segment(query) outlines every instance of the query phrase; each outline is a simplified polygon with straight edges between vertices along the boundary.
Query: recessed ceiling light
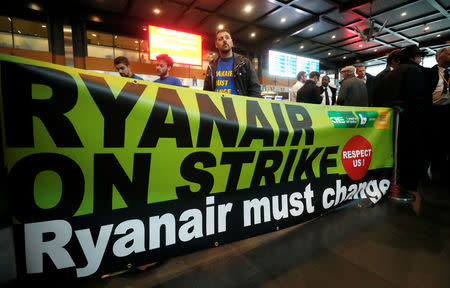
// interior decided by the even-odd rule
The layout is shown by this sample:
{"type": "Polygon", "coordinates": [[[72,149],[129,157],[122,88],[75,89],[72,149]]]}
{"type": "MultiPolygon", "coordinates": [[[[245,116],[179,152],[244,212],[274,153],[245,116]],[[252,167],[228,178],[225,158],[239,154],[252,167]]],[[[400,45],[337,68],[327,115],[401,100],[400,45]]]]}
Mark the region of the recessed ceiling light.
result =
{"type": "Polygon", "coordinates": [[[360,44],[359,47],[363,47],[363,44],[360,44]]]}
{"type": "Polygon", "coordinates": [[[329,57],[331,54],[331,52],[328,52],[329,57]]]}
{"type": "Polygon", "coordinates": [[[374,52],[377,52],[377,49],[374,49],[374,52]]]}
{"type": "Polygon", "coordinates": [[[43,25],[40,27],[45,28],[46,28],[46,25],[43,25]]]}
{"type": "Polygon", "coordinates": [[[344,56],[343,55],[343,59],[346,59],[348,57],[344,56]]]}
{"type": "Polygon", "coordinates": [[[314,29],[315,28],[311,27],[307,30],[309,31],[313,31],[314,29]]]}
{"type": "Polygon", "coordinates": [[[133,41],[137,44],[139,43],[137,40],[133,41]]]}
{"type": "Polygon", "coordinates": [[[303,49],[304,47],[304,45],[302,45],[301,44],[300,49],[303,49]]]}
{"type": "Polygon", "coordinates": [[[160,14],[161,12],[161,10],[157,8],[156,8],[153,10],[154,14],[160,14]]]}
{"type": "Polygon", "coordinates": [[[424,29],[424,31],[426,31],[430,29],[430,26],[426,26],[424,29]]]}
{"type": "Polygon", "coordinates": [[[218,29],[223,29],[224,27],[224,25],[223,24],[219,24],[218,27],[218,29]]]}
{"type": "Polygon", "coordinates": [[[144,26],[143,31],[147,31],[147,28],[145,27],[144,26]]]}
{"type": "Polygon", "coordinates": [[[436,35],[436,37],[441,37],[441,34],[437,34],[439,35],[436,35]]]}
{"type": "Polygon", "coordinates": [[[281,18],[280,22],[282,23],[286,22],[286,18],[284,17],[282,18],[281,18]]]}
{"type": "Polygon", "coordinates": [[[401,16],[406,16],[407,14],[407,12],[403,12],[402,14],[401,12],[401,16]]]}
{"type": "Polygon", "coordinates": [[[333,34],[331,38],[334,39],[337,37],[334,35],[333,34]]]}
{"type": "Polygon", "coordinates": [[[246,5],[244,9],[244,12],[249,13],[252,11],[253,7],[250,5],[246,5]]]}
{"type": "Polygon", "coordinates": [[[251,37],[255,37],[256,35],[253,31],[250,35],[251,37]]]}
{"type": "Polygon", "coordinates": [[[96,34],[92,34],[93,38],[94,37],[98,36],[96,34]]]}

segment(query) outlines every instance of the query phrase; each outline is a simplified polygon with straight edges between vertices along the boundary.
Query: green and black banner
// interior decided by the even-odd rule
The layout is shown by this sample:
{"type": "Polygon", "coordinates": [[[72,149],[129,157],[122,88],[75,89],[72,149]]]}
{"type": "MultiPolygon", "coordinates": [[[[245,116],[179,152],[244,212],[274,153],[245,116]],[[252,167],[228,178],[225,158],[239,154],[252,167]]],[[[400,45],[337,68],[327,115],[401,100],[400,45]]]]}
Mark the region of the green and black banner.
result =
{"type": "Polygon", "coordinates": [[[388,192],[393,163],[392,138],[392,113],[391,109],[315,105],[266,100],[190,89],[113,76],[0,54],[1,92],[0,113],[3,160],[7,173],[6,193],[13,223],[18,277],[42,277],[50,275],[65,275],[76,278],[105,274],[285,228],[319,216],[351,199],[366,198],[375,203],[388,192]]]}

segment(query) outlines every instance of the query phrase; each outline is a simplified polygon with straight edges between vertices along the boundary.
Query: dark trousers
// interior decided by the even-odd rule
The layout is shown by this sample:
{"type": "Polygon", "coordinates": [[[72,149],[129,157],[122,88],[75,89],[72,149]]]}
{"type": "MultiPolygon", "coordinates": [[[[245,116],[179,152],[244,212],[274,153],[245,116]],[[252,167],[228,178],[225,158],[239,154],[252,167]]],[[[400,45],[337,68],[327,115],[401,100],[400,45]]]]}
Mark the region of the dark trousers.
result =
{"type": "Polygon", "coordinates": [[[416,113],[412,113],[405,110],[400,116],[398,146],[398,152],[397,161],[399,173],[399,182],[400,186],[409,190],[416,191],[420,178],[425,175],[428,156],[428,151],[426,143],[430,140],[428,131],[425,125],[429,123],[424,116],[416,113]]]}
{"type": "Polygon", "coordinates": [[[431,123],[431,127],[432,135],[430,148],[431,154],[430,160],[432,177],[438,176],[442,180],[449,181],[450,177],[450,141],[448,141],[448,134],[450,131],[450,105],[433,105],[432,110],[431,123]]]}

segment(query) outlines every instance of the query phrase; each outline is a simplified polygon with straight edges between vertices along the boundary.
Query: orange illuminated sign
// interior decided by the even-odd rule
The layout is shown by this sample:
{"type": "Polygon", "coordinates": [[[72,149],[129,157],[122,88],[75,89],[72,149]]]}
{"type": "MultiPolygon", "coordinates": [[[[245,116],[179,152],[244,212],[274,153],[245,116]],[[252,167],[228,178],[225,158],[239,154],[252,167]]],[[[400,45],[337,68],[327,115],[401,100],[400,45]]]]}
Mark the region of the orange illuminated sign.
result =
{"type": "Polygon", "coordinates": [[[155,60],[157,55],[162,54],[167,54],[177,63],[196,65],[202,66],[202,37],[198,35],[169,29],[148,25],[149,41],[149,55],[150,59],[155,60]]]}

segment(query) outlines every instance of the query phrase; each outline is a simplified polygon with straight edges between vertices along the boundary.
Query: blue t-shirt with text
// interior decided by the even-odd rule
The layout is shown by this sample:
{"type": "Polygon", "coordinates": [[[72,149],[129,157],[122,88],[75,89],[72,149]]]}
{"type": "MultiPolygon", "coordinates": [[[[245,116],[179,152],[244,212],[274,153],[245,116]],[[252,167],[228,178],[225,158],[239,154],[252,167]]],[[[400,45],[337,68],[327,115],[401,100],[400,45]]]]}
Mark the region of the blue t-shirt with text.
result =
{"type": "Polygon", "coordinates": [[[237,94],[236,88],[233,77],[233,71],[232,71],[234,59],[232,56],[228,58],[219,58],[217,67],[216,72],[216,86],[215,91],[217,92],[231,94],[237,94]]]}
{"type": "Polygon", "coordinates": [[[167,77],[161,80],[160,78],[157,79],[153,82],[164,84],[176,86],[178,86],[182,87],[182,83],[181,82],[178,78],[170,76],[167,77]]]}

